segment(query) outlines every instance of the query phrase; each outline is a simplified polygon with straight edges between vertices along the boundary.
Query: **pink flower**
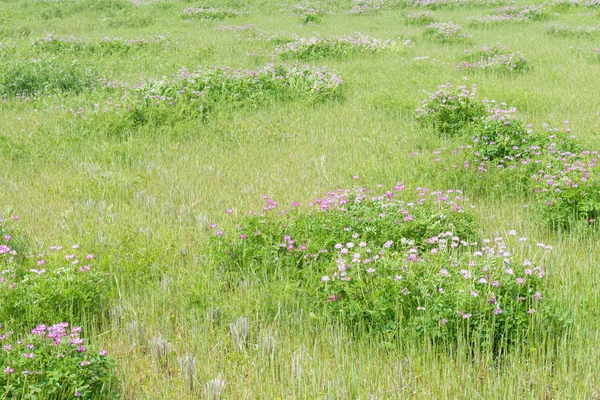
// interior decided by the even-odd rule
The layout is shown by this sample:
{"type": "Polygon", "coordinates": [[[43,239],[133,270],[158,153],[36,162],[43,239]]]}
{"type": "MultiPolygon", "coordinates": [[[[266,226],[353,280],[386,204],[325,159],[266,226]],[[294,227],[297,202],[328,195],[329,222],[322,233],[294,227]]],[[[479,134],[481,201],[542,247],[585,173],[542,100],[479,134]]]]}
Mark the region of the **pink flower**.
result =
{"type": "Polygon", "coordinates": [[[109,353],[105,350],[103,349],[99,351],[99,354],[102,356],[106,357],[108,354],[109,353]]]}
{"type": "Polygon", "coordinates": [[[2,371],[6,374],[10,374],[14,373],[14,369],[9,366],[8,366],[2,371]]]}

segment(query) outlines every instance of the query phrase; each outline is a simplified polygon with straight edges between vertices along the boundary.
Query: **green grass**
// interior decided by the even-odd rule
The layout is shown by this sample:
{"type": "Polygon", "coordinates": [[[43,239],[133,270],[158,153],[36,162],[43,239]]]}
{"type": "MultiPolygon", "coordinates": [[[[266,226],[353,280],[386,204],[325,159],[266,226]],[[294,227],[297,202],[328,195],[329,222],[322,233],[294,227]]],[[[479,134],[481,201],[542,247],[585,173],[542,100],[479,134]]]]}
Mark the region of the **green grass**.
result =
{"type": "Polygon", "coordinates": [[[598,11],[585,8],[568,10],[545,21],[499,24],[489,28],[470,27],[466,18],[491,11],[485,8],[441,8],[434,13],[444,21],[459,23],[473,38],[472,43],[441,43],[422,37],[423,28],[407,24],[404,16],[416,10],[397,8],[359,17],[342,12],[351,2],[335,1],[321,24],[303,25],[279,1],[147,2],[96,0],[88,2],[17,0],[0,3],[0,49],[0,63],[48,55],[31,45],[48,33],[94,41],[106,37],[133,39],[165,35],[168,40],[151,48],[121,53],[66,52],[54,54],[62,63],[74,60],[102,77],[132,84],[177,73],[178,68],[217,65],[248,69],[265,65],[276,44],[241,33],[217,30],[218,26],[252,24],[270,34],[328,37],[358,33],[381,39],[410,38],[414,45],[406,52],[314,60],[311,64],[336,69],[344,79],[343,97],[317,103],[275,100],[249,107],[221,106],[207,118],[173,118],[163,123],[127,124],[112,114],[83,120],[62,109],[90,114],[96,104],[119,103],[121,90],[54,91],[25,100],[8,96],[0,105],[0,210],[12,208],[20,217],[19,228],[38,252],[52,245],[78,243],[97,257],[96,265],[111,273],[111,305],[90,339],[115,355],[124,384],[123,398],[197,399],[207,382],[219,377],[227,382],[222,398],[307,399],[393,398],[578,399],[600,397],[599,296],[600,239],[596,231],[549,232],[526,206],[527,197],[513,195],[511,186],[479,191],[474,198],[483,234],[489,237],[510,230],[555,247],[546,261],[549,285],[546,295],[572,313],[573,325],[568,337],[546,337],[542,346],[521,348],[498,360],[490,353],[475,353],[460,344],[452,352],[440,351],[414,336],[386,342],[376,335],[357,335],[309,313],[290,280],[280,279],[277,285],[263,285],[259,279],[232,284],[206,249],[212,221],[230,229],[233,220],[224,210],[231,207],[238,216],[262,205],[261,195],[267,194],[282,204],[306,203],[328,191],[354,185],[353,175],[360,175],[359,184],[370,187],[382,182],[387,188],[400,181],[408,185],[445,189],[454,187],[444,174],[409,157],[414,150],[424,154],[451,144],[415,122],[412,113],[435,87],[446,82],[477,84],[480,98],[495,99],[516,107],[525,122],[560,126],[567,119],[581,144],[597,150],[600,127],[600,63],[585,56],[587,50],[600,47],[599,37],[556,37],[546,34],[548,24],[599,25],[598,11]],[[533,66],[528,72],[499,74],[455,69],[466,58],[462,50],[498,43],[524,54],[533,66]],[[213,4],[241,9],[246,14],[218,21],[184,20],[182,9],[213,4]],[[228,325],[242,315],[250,320],[249,346],[235,352],[228,325]],[[146,343],[159,333],[174,345],[165,365],[158,368],[146,343]],[[197,373],[192,390],[182,377],[177,359],[187,354],[197,357],[197,373]],[[275,336],[276,348],[272,358],[260,352],[264,336],[275,336]],[[135,322],[143,334],[132,334],[131,322],[135,322]]]}

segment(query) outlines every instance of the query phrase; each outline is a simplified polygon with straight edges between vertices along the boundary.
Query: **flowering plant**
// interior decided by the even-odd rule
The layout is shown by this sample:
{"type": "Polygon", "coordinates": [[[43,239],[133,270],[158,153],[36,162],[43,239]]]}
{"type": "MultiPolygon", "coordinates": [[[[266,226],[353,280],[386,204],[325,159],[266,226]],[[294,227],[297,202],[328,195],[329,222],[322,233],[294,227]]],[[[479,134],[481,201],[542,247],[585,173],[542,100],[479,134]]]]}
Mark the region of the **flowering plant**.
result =
{"type": "Polygon", "coordinates": [[[115,361],[108,354],[106,350],[99,350],[87,344],[85,339],[80,336],[81,328],[76,326],[69,329],[69,323],[63,322],[51,326],[39,325],[28,335],[20,338],[13,332],[0,329],[0,366],[3,370],[0,374],[0,387],[4,387],[4,397],[14,399],[61,398],[59,399],[78,397],[89,399],[120,399],[118,390],[119,380],[116,374],[115,361]]]}
{"type": "MultiPolygon", "coordinates": [[[[83,253],[76,244],[68,251],[59,246],[52,246],[48,253],[30,254],[22,254],[17,250],[20,246],[13,236],[5,233],[0,239],[0,320],[10,324],[15,327],[32,325],[51,318],[81,322],[85,319],[90,319],[102,312],[108,296],[107,276],[93,267],[94,255],[83,253]]],[[[4,230],[8,233],[7,222],[3,220],[4,230]]]]}

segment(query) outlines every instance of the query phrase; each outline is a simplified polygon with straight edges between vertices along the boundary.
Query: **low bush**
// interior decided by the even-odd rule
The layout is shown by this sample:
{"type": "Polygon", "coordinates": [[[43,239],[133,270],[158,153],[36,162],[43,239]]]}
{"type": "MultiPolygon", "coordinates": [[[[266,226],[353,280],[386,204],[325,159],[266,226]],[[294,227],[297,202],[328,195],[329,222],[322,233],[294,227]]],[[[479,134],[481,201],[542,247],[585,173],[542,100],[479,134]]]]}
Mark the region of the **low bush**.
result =
{"type": "Polygon", "coordinates": [[[440,232],[451,231],[471,240],[475,238],[477,227],[474,216],[460,191],[431,191],[421,188],[414,195],[404,194],[404,185],[399,184],[381,195],[375,195],[364,190],[339,190],[309,204],[310,208],[307,212],[299,211],[295,203],[291,210],[279,214],[276,202],[268,198],[263,212],[249,215],[238,221],[237,229],[224,234],[218,227],[214,226],[215,234],[213,241],[216,255],[228,271],[238,272],[259,271],[269,275],[277,271],[298,276],[312,276],[329,268],[341,243],[354,243],[360,248],[365,242],[374,247],[386,246],[392,250],[402,249],[406,241],[418,248],[425,246],[426,239],[440,232]]]}
{"type": "Polygon", "coordinates": [[[0,320],[15,328],[34,325],[51,319],[72,321],[78,323],[91,322],[100,316],[108,299],[109,284],[107,275],[93,267],[94,255],[84,253],[76,245],[68,251],[54,245],[47,254],[21,254],[18,249],[24,248],[24,244],[6,232],[0,239],[0,304],[0,320]]]}
{"type": "Polygon", "coordinates": [[[85,339],[80,336],[81,328],[76,326],[69,329],[69,323],[63,322],[51,326],[39,325],[31,331],[29,335],[22,337],[0,326],[0,342],[2,346],[0,353],[0,367],[4,369],[0,376],[0,385],[4,390],[4,398],[17,399],[61,399],[77,397],[88,399],[120,399],[119,384],[114,359],[104,350],[99,350],[87,344],[85,339]]]}
{"type": "Polygon", "coordinates": [[[455,136],[465,132],[466,129],[478,119],[487,115],[486,107],[484,103],[476,99],[476,86],[474,85],[469,89],[463,86],[459,86],[455,88],[453,84],[440,85],[437,92],[431,94],[428,99],[423,100],[422,106],[415,111],[417,121],[433,126],[438,133],[443,136],[455,136]]]}
{"type": "Polygon", "coordinates": [[[545,296],[545,268],[540,264],[541,254],[534,260],[526,259],[515,238],[508,241],[502,237],[484,241],[482,247],[475,247],[475,243],[463,240],[451,232],[442,232],[426,240],[429,248],[421,250],[407,242],[402,250],[376,246],[352,247],[349,252],[337,251],[335,264],[330,267],[330,272],[321,278],[321,303],[329,316],[347,325],[359,325],[367,330],[376,329],[399,331],[399,335],[412,335],[423,336],[437,343],[451,343],[464,342],[497,350],[518,343],[525,343],[536,334],[559,331],[563,325],[561,316],[545,296]]]}

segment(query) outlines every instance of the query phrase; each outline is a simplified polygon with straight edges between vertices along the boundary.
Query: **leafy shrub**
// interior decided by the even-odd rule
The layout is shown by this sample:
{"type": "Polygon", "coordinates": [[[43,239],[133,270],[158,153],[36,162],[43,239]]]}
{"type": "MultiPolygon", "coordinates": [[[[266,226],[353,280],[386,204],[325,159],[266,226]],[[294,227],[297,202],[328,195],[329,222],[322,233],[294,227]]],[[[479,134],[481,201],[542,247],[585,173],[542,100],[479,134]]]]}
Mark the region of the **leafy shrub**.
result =
{"type": "Polygon", "coordinates": [[[479,118],[485,116],[487,113],[484,103],[476,99],[476,87],[474,84],[470,90],[463,86],[455,87],[449,83],[438,87],[438,91],[430,95],[429,99],[423,100],[422,106],[415,111],[417,121],[431,125],[435,128],[437,132],[444,136],[454,136],[465,132],[466,129],[479,118]]]}
{"type": "Polygon", "coordinates": [[[444,43],[448,42],[465,41],[469,40],[473,37],[468,34],[463,32],[461,26],[452,22],[436,22],[425,26],[423,33],[424,37],[433,39],[444,43]]]}
{"type": "Polygon", "coordinates": [[[469,55],[469,59],[459,66],[463,69],[469,69],[500,72],[511,72],[524,71],[529,69],[529,61],[518,51],[513,53],[506,47],[498,44],[491,47],[485,46],[471,50],[464,51],[469,55]]]}
{"type": "Polygon", "coordinates": [[[11,235],[5,234],[0,240],[0,297],[2,306],[0,310],[0,320],[13,326],[30,326],[52,318],[73,321],[80,323],[92,320],[100,314],[107,300],[108,286],[106,275],[92,267],[94,255],[82,253],[76,246],[68,252],[62,250],[61,246],[53,246],[48,254],[21,254],[16,250],[21,246],[11,235]]]}
{"type": "Polygon", "coordinates": [[[48,34],[34,43],[34,48],[59,54],[66,52],[83,52],[93,54],[102,54],[125,53],[135,50],[142,50],[154,47],[164,47],[167,43],[166,37],[160,36],[148,39],[147,38],[126,40],[117,37],[113,38],[104,38],[98,41],[93,41],[85,40],[71,36],[72,37],[60,37],[52,34],[48,34]]]}
{"type": "Polygon", "coordinates": [[[184,16],[188,18],[200,19],[211,20],[220,20],[228,18],[232,18],[240,16],[242,13],[234,9],[214,8],[201,7],[199,8],[188,8],[183,10],[184,16]]]}
{"type": "Polygon", "coordinates": [[[200,68],[194,71],[183,69],[173,79],[152,80],[137,86],[134,90],[143,100],[143,107],[162,108],[177,105],[193,113],[206,113],[218,103],[236,104],[257,104],[271,97],[280,100],[300,98],[317,101],[339,95],[343,80],[334,72],[326,68],[318,68],[309,66],[280,64],[278,65],[270,64],[258,70],[237,70],[227,67],[200,68]]]}
{"type": "Polygon", "coordinates": [[[313,37],[309,39],[303,38],[299,38],[292,42],[283,45],[275,49],[275,53],[283,58],[294,58],[302,60],[309,60],[328,57],[337,58],[343,58],[351,56],[355,54],[376,53],[391,51],[397,51],[410,45],[410,40],[400,43],[394,40],[385,40],[370,38],[359,33],[353,36],[321,38],[313,37]]]}
{"type": "Polygon", "coordinates": [[[85,344],[85,339],[80,337],[81,327],[68,328],[68,323],[64,322],[51,326],[39,325],[27,336],[16,340],[17,335],[10,331],[4,331],[0,336],[2,347],[0,354],[0,365],[3,369],[0,379],[0,387],[4,387],[4,397],[12,399],[62,399],[76,397],[91,399],[120,399],[118,388],[119,384],[114,361],[105,350],[98,350],[85,344]]]}
{"type": "Polygon", "coordinates": [[[588,223],[596,226],[600,217],[600,168],[598,164],[600,160],[598,151],[584,151],[579,153],[565,152],[556,153],[553,158],[540,167],[537,173],[533,175],[534,185],[538,209],[543,218],[550,226],[560,229],[568,229],[580,222],[588,223]]]}
{"type": "Polygon", "coordinates": [[[225,234],[213,223],[215,234],[213,242],[216,256],[229,271],[236,272],[254,271],[269,275],[278,271],[294,276],[312,277],[328,268],[332,263],[337,243],[355,242],[359,248],[364,243],[377,247],[385,246],[397,250],[402,248],[404,241],[412,241],[417,248],[425,246],[425,239],[439,232],[453,231],[469,239],[475,238],[476,224],[473,213],[466,207],[467,202],[460,191],[432,191],[420,188],[415,195],[399,195],[405,188],[400,183],[382,195],[369,194],[365,189],[355,190],[339,190],[309,204],[312,210],[302,213],[294,203],[292,211],[277,214],[277,203],[267,197],[263,212],[246,216],[237,223],[237,230],[225,234]]]}
{"type": "Polygon", "coordinates": [[[406,15],[406,22],[412,25],[422,26],[431,24],[439,20],[439,18],[435,16],[432,12],[428,11],[422,11],[411,14],[406,15]]]}
{"type": "Polygon", "coordinates": [[[30,60],[10,58],[0,62],[0,94],[13,96],[19,94],[42,94],[60,92],[80,92],[93,86],[96,75],[90,68],[82,68],[77,61],[66,62],[55,59],[30,59],[30,60]]]}
{"type": "Polygon", "coordinates": [[[321,278],[320,301],[329,316],[347,325],[373,329],[399,330],[401,335],[415,333],[441,343],[455,343],[462,340],[474,345],[490,346],[496,350],[507,345],[526,341],[538,326],[547,331],[560,328],[561,324],[555,309],[545,297],[545,269],[540,265],[541,256],[535,256],[538,261],[526,259],[524,246],[517,246],[517,241],[500,238],[485,240],[481,248],[473,247],[478,243],[462,240],[451,232],[441,232],[425,241],[430,245],[426,250],[418,249],[409,241],[403,241],[404,248],[391,250],[385,246],[352,247],[349,242],[336,253],[336,262],[330,268],[329,273],[321,278]]]}

